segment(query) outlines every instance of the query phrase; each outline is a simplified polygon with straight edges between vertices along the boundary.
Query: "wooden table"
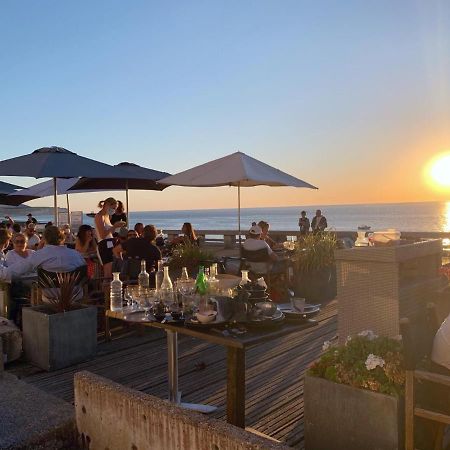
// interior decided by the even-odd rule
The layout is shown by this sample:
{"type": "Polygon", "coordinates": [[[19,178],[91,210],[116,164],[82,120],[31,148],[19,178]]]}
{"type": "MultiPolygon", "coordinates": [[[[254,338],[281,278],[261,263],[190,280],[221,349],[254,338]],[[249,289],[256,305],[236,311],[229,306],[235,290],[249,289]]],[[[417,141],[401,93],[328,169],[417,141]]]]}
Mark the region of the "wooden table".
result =
{"type": "MultiPolygon", "coordinates": [[[[167,334],[168,356],[169,400],[180,405],[181,400],[178,391],[178,348],[177,337],[178,333],[197,338],[208,342],[226,347],[227,351],[227,422],[245,429],[245,352],[247,348],[305,329],[317,325],[317,321],[311,320],[306,322],[285,323],[273,330],[267,330],[250,331],[238,336],[225,336],[211,329],[200,329],[167,323],[151,322],[142,322],[142,325],[163,329],[167,334]]],[[[106,314],[107,318],[124,320],[124,312],[107,310],[106,314]]]]}

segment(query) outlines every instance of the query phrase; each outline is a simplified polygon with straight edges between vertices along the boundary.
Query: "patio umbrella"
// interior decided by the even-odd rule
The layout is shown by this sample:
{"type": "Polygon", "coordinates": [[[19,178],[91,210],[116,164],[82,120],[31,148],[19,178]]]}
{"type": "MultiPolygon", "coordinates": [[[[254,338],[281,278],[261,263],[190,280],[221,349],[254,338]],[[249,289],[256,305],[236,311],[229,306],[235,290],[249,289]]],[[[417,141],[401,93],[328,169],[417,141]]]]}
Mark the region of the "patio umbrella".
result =
{"type": "Polygon", "coordinates": [[[129,197],[128,193],[129,189],[140,190],[157,190],[161,191],[168,186],[157,181],[163,178],[171,175],[167,173],[143,167],[133,163],[127,162],[122,162],[114,166],[124,174],[121,178],[87,177],[82,178],[72,187],[68,189],[68,193],[87,189],[98,190],[102,189],[117,190],[126,190],[126,210],[128,215],[129,209],[129,197]]]}
{"type": "MultiPolygon", "coordinates": [[[[49,180],[37,184],[30,187],[19,190],[0,198],[0,203],[10,205],[17,206],[21,204],[35,199],[48,197],[54,195],[54,189],[53,180],[49,180]]],[[[79,180],[79,178],[58,178],[56,181],[56,185],[57,195],[66,195],[67,208],[68,212],[69,222],[70,225],[70,212],[69,193],[83,193],[97,191],[99,189],[93,189],[79,190],[75,192],[69,192],[68,189],[76,184],[79,180]]]]}
{"type": "Polygon", "coordinates": [[[236,152],[227,156],[214,160],[160,180],[162,184],[183,186],[200,187],[235,186],[238,188],[238,218],[239,242],[241,238],[240,205],[240,187],[250,187],[262,185],[271,186],[289,186],[305,188],[318,189],[318,188],[304,181],[290,175],[264,163],[241,152],[236,152]]]}
{"type": "Polygon", "coordinates": [[[57,223],[57,188],[56,184],[57,178],[68,178],[85,176],[90,177],[102,177],[109,178],[125,176],[121,170],[104,163],[80,156],[72,152],[61,147],[45,147],[36,150],[29,154],[1,161],[0,162],[0,175],[11,176],[26,176],[38,178],[53,178],[54,214],[56,225],[57,223]]]}
{"type": "Polygon", "coordinates": [[[23,189],[23,187],[16,185],[0,181],[0,194],[9,194],[14,192],[19,189],[23,189]]]}

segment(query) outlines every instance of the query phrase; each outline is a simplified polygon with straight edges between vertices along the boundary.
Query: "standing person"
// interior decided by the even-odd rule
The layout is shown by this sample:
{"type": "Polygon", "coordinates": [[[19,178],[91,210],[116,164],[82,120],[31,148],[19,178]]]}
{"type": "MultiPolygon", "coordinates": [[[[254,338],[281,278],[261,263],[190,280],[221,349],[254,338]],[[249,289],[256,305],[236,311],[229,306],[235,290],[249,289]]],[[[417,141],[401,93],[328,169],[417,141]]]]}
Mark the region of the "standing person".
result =
{"type": "Polygon", "coordinates": [[[110,220],[113,226],[116,222],[121,221],[127,223],[127,216],[125,212],[124,211],[124,206],[122,202],[118,200],[117,203],[117,207],[114,213],[114,214],[111,215],[110,220]]]}
{"type": "Polygon", "coordinates": [[[31,213],[29,213],[28,215],[27,213],[28,220],[26,221],[26,225],[27,227],[29,223],[32,223],[36,225],[37,224],[37,220],[35,219],[31,213]]]}
{"type": "Polygon", "coordinates": [[[99,202],[98,207],[102,209],[95,215],[95,225],[98,244],[98,250],[99,258],[103,267],[104,277],[108,279],[112,278],[112,269],[114,240],[113,235],[114,229],[123,227],[125,223],[121,221],[116,222],[113,226],[111,223],[110,218],[115,212],[117,206],[117,202],[114,198],[111,197],[99,202]]]}
{"type": "Polygon", "coordinates": [[[319,208],[317,211],[316,209],[316,214],[312,221],[311,226],[313,233],[316,234],[320,232],[323,232],[327,227],[328,226],[326,217],[322,215],[321,211],[319,208]]]}
{"type": "Polygon", "coordinates": [[[35,231],[36,230],[36,226],[34,222],[29,222],[26,228],[25,233],[28,239],[27,248],[34,250],[36,250],[39,245],[40,241],[39,237],[35,231]]]}
{"type": "Polygon", "coordinates": [[[307,235],[309,233],[310,225],[310,221],[308,217],[307,219],[306,212],[307,211],[301,211],[301,217],[299,218],[298,225],[300,229],[300,235],[303,236],[307,235]]]}

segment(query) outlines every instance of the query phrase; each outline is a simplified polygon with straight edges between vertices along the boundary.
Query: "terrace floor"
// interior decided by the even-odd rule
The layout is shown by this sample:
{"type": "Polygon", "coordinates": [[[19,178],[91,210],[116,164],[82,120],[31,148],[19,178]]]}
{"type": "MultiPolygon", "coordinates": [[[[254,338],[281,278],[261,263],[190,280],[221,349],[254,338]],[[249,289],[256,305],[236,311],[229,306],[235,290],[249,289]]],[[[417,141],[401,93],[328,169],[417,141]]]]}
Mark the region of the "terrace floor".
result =
{"type": "MultiPolygon", "coordinates": [[[[295,448],[304,448],[303,401],[303,378],[305,370],[320,354],[323,342],[336,335],[337,323],[337,302],[333,301],[324,306],[317,319],[320,325],[250,348],[246,353],[246,426],[256,430],[295,448]]],[[[72,367],[48,373],[24,363],[17,363],[6,369],[32,385],[69,402],[73,402],[73,374],[81,370],[87,370],[132,388],[163,398],[167,396],[167,360],[165,335],[160,330],[147,328],[143,336],[133,332],[123,333],[108,343],[103,342],[99,344],[97,355],[94,359],[72,367]]],[[[179,383],[184,401],[211,404],[219,408],[212,416],[223,421],[226,417],[226,351],[223,347],[206,343],[200,340],[179,335],[179,383]]]]}

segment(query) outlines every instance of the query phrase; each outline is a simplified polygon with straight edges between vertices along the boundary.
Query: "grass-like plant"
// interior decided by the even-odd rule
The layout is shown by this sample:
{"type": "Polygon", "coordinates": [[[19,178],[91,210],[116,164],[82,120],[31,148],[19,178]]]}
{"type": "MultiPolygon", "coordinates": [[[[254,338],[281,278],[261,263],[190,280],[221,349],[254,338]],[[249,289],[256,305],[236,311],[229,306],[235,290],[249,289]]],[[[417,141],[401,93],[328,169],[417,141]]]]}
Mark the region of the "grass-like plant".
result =
{"type": "Polygon", "coordinates": [[[216,259],[213,253],[198,246],[198,245],[187,242],[176,246],[173,250],[172,256],[170,260],[169,266],[171,270],[181,269],[182,267],[195,268],[204,263],[216,259]]]}
{"type": "Polygon", "coordinates": [[[405,374],[403,364],[402,341],[384,337],[379,337],[370,331],[365,331],[356,336],[348,339],[344,346],[334,346],[325,341],[323,348],[325,351],[321,358],[312,365],[308,372],[310,375],[326,379],[334,382],[395,396],[401,395],[404,390],[405,374]]]}
{"type": "Polygon", "coordinates": [[[325,232],[316,234],[310,233],[297,242],[296,247],[296,257],[298,272],[309,273],[333,266],[335,262],[334,252],[338,247],[338,241],[335,233],[331,232],[325,232]]]}
{"type": "Polygon", "coordinates": [[[45,287],[45,296],[48,302],[47,305],[53,312],[60,313],[72,310],[76,308],[76,301],[79,297],[80,293],[80,273],[56,273],[56,280],[44,274],[43,276],[45,287]]]}

